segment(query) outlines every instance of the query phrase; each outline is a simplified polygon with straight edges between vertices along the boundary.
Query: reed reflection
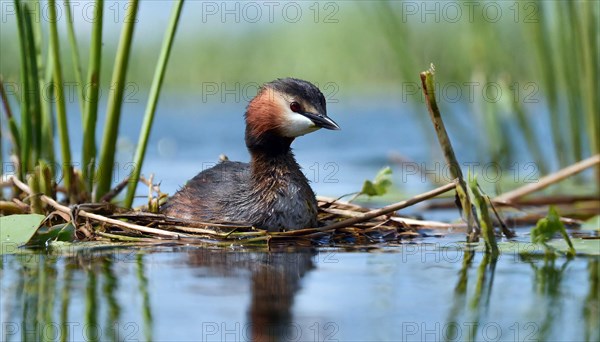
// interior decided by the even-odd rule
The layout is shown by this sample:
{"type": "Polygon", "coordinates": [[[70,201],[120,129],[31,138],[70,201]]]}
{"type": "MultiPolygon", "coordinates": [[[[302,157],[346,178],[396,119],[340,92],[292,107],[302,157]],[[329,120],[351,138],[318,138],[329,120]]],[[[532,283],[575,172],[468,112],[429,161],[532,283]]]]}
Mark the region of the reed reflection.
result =
{"type": "MultiPolygon", "coordinates": [[[[121,341],[128,337],[138,333],[139,326],[121,322],[122,303],[119,299],[120,290],[130,291],[120,286],[119,277],[113,268],[118,259],[118,254],[57,256],[49,254],[25,254],[6,257],[11,259],[2,263],[6,268],[2,277],[10,276],[12,286],[3,289],[2,297],[9,300],[3,303],[2,341],[31,341],[35,340],[70,341],[121,341]],[[76,308],[84,309],[83,315],[72,315],[76,308]]],[[[151,328],[152,326],[151,315],[142,315],[147,339],[152,340],[151,328]]],[[[148,293],[147,282],[140,281],[140,293],[148,293]]],[[[143,312],[150,312],[149,301],[144,301],[143,312]]],[[[143,278],[143,262],[137,265],[143,278]]]]}

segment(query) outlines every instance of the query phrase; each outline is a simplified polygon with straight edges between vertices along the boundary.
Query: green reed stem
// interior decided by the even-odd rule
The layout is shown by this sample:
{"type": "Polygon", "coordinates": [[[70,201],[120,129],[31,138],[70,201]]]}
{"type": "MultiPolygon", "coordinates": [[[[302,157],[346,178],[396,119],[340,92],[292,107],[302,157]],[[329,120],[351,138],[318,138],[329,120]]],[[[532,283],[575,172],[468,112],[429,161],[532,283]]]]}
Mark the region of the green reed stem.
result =
{"type": "MultiPolygon", "coordinates": [[[[41,111],[42,141],[43,141],[41,153],[42,157],[46,159],[51,166],[54,172],[58,171],[55,168],[56,162],[54,146],[55,126],[51,101],[42,101],[41,106],[41,111]]],[[[43,79],[40,77],[40,84],[45,85],[52,83],[53,74],[53,70],[51,67],[53,64],[52,53],[48,50],[47,61],[47,68],[45,68],[46,74],[43,79]]],[[[53,98],[54,92],[51,86],[44,95],[48,98],[53,98]]],[[[39,70],[44,70],[41,66],[39,70]]]]}
{"type": "MultiPolygon", "coordinates": [[[[4,175],[4,159],[3,146],[2,140],[3,142],[2,133],[2,129],[0,129],[0,176],[4,175]]],[[[3,197],[4,192],[2,191],[0,191],[0,200],[4,200],[4,195],[3,197]]]]}
{"type": "Polygon", "coordinates": [[[514,111],[518,126],[522,134],[530,152],[537,164],[540,174],[547,174],[549,170],[547,159],[543,157],[543,153],[535,130],[532,127],[522,103],[519,99],[514,98],[512,101],[512,110],[514,111]]]}
{"type": "Polygon", "coordinates": [[[36,50],[36,41],[34,37],[34,33],[30,11],[27,3],[23,3],[24,27],[25,29],[26,39],[28,70],[28,83],[31,91],[24,95],[29,97],[28,104],[29,104],[27,120],[31,120],[31,137],[32,148],[28,167],[34,167],[39,158],[42,144],[41,139],[41,119],[40,90],[38,66],[37,60],[40,52],[36,50]]]}
{"type": "Polygon", "coordinates": [[[102,43],[103,11],[103,0],[96,0],[94,17],[95,21],[92,28],[92,34],[90,46],[90,53],[88,65],[87,85],[87,93],[84,99],[85,107],[83,114],[84,129],[83,136],[82,163],[82,171],[84,181],[89,192],[93,192],[93,187],[95,164],[95,160],[97,151],[96,142],[96,129],[98,106],[102,43]]]}
{"type": "Polygon", "coordinates": [[[57,26],[56,13],[56,5],[55,0],[49,0],[48,4],[49,14],[49,25],[50,47],[52,53],[52,57],[54,73],[54,89],[56,96],[56,110],[62,160],[62,171],[64,179],[64,184],[67,189],[67,192],[71,195],[72,190],[71,186],[72,182],[70,143],[67,124],[65,100],[62,75],[62,70],[59,53],[60,51],[57,26]]]}
{"type": "MultiPolygon", "coordinates": [[[[551,133],[554,150],[561,168],[566,167],[568,163],[567,154],[565,151],[566,144],[561,129],[561,116],[559,110],[559,106],[558,99],[561,94],[558,91],[557,81],[554,70],[555,60],[553,51],[551,45],[550,37],[552,34],[551,30],[544,28],[545,22],[550,21],[547,16],[543,16],[541,21],[533,25],[534,40],[537,46],[539,65],[541,69],[542,81],[546,94],[546,98],[549,106],[551,133]]],[[[540,13],[544,13],[545,4],[539,0],[536,3],[540,13]]]]}
{"type": "Polygon", "coordinates": [[[181,11],[184,1],[180,0],[174,4],[170,21],[163,43],[154,76],[144,118],[134,159],[134,165],[125,199],[124,206],[129,209],[132,205],[145,154],[157,104],[161,88],[169,58],[174,38],[177,28],[181,11]]]}
{"type": "Polygon", "coordinates": [[[40,138],[41,142],[40,153],[38,163],[44,158],[54,168],[55,164],[54,137],[53,125],[52,101],[49,101],[53,96],[52,88],[49,88],[47,92],[42,92],[52,81],[52,77],[53,69],[51,68],[52,62],[52,55],[51,51],[47,51],[46,64],[44,64],[44,58],[42,52],[42,40],[43,33],[42,24],[42,20],[36,20],[34,33],[35,45],[37,57],[37,69],[39,73],[39,77],[38,81],[40,92],[40,138]]]}
{"type": "Polygon", "coordinates": [[[398,60],[398,65],[401,75],[404,80],[412,80],[414,76],[414,63],[413,59],[414,53],[411,53],[410,44],[410,27],[399,18],[396,11],[392,6],[392,1],[385,0],[376,2],[365,6],[365,10],[374,9],[374,21],[378,22],[391,47],[394,51],[395,56],[398,60]]]}
{"type": "Polygon", "coordinates": [[[64,7],[66,15],[67,23],[67,33],[70,46],[71,50],[71,55],[72,59],[71,62],[74,72],[76,84],[77,93],[79,101],[79,105],[82,118],[84,114],[84,85],[83,80],[78,46],[74,30],[73,21],[71,10],[70,1],[68,0],[64,0],[64,7]]]}
{"type": "MultiPolygon", "coordinates": [[[[598,35],[597,30],[598,24],[596,15],[598,10],[598,4],[592,1],[582,3],[579,13],[580,17],[579,33],[582,38],[583,71],[581,81],[585,86],[581,87],[584,91],[583,96],[583,100],[585,104],[585,115],[590,143],[590,148],[592,156],[600,152],[600,120],[599,116],[600,110],[600,100],[598,96],[599,87],[598,71],[599,73],[598,50],[598,35]]],[[[597,179],[600,183],[600,168],[597,168],[597,179]]]]}
{"type": "Polygon", "coordinates": [[[114,85],[114,91],[110,93],[108,101],[106,121],[104,126],[105,128],[101,149],[100,158],[100,163],[98,166],[98,181],[95,193],[95,200],[99,201],[110,189],[112,178],[112,174],[116,148],[116,143],[120,118],[126,74],[129,58],[131,43],[137,15],[138,4],[138,0],[130,0],[125,18],[129,19],[125,22],[121,35],[114,67],[111,84],[114,85]]]}
{"type": "Polygon", "coordinates": [[[569,135],[571,145],[573,153],[574,160],[578,161],[583,159],[582,147],[581,117],[582,119],[581,105],[579,105],[580,86],[577,80],[578,64],[573,62],[579,60],[580,56],[581,45],[580,38],[576,32],[577,20],[572,17],[572,11],[568,8],[573,6],[573,2],[565,2],[557,1],[555,4],[555,12],[558,19],[558,26],[562,28],[558,33],[559,43],[559,56],[560,62],[556,65],[557,71],[563,78],[566,95],[565,99],[567,103],[568,128],[565,133],[569,135]]]}
{"type": "Polygon", "coordinates": [[[40,173],[37,167],[33,172],[27,175],[27,182],[33,194],[29,197],[29,201],[32,212],[39,214],[43,213],[42,207],[42,203],[40,198],[41,190],[39,178],[40,173]]]}
{"type": "MultiPolygon", "coordinates": [[[[3,81],[0,74],[0,95],[7,120],[7,124],[8,124],[12,142],[13,143],[14,153],[18,158],[20,154],[21,143],[19,130],[11,109],[5,89],[3,81]]],[[[18,174],[18,170],[16,170],[18,174]]]]}
{"type": "Polygon", "coordinates": [[[19,170],[20,178],[24,180],[28,167],[30,158],[32,134],[31,121],[27,119],[30,105],[29,104],[30,97],[26,95],[30,93],[28,64],[27,59],[27,44],[26,39],[27,39],[21,5],[19,1],[15,0],[14,3],[18,30],[20,50],[20,61],[21,71],[20,76],[22,84],[21,101],[21,127],[20,132],[21,142],[21,146],[19,158],[19,170]]]}
{"type": "Polygon", "coordinates": [[[54,178],[52,170],[48,164],[42,159],[41,159],[38,166],[39,170],[39,177],[40,191],[41,193],[55,199],[55,190],[53,184],[54,178]]]}

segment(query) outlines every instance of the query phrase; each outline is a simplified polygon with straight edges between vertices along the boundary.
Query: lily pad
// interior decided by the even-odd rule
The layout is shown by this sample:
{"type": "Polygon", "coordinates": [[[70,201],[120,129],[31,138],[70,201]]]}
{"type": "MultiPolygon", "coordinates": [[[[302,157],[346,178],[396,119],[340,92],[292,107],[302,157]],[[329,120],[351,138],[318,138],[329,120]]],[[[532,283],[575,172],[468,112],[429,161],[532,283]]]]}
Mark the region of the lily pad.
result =
{"type": "Polygon", "coordinates": [[[584,222],[581,226],[582,231],[583,230],[600,231],[600,215],[597,215],[593,217],[584,222]]]}
{"type": "Polygon", "coordinates": [[[27,215],[13,215],[0,217],[0,254],[11,254],[16,252],[17,248],[28,242],[37,230],[41,222],[44,220],[45,216],[37,214],[29,214],[27,215]]]}
{"type": "MultiPolygon", "coordinates": [[[[600,239],[588,239],[572,238],[571,241],[577,255],[600,256],[600,239]]],[[[569,245],[562,239],[557,239],[549,242],[548,244],[560,251],[568,253],[569,249],[569,245]]]]}

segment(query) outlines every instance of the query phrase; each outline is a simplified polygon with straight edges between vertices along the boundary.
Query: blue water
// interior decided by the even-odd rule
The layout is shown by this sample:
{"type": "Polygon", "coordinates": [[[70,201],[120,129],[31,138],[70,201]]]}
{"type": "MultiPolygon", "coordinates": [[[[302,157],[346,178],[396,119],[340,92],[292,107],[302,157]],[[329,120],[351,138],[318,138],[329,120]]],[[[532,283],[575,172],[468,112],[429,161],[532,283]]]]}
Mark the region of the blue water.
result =
{"type": "Polygon", "coordinates": [[[591,341],[599,339],[598,258],[547,261],[522,259],[516,254],[504,254],[494,266],[483,266],[482,254],[477,254],[470,265],[463,267],[463,253],[454,249],[443,249],[444,245],[455,246],[456,236],[451,238],[420,241],[426,243],[348,251],[332,249],[286,251],[216,250],[180,247],[166,247],[137,250],[89,250],[64,256],[40,254],[2,257],[0,279],[2,306],[2,338],[7,341],[40,339],[78,341],[102,340],[217,341],[283,340],[288,341],[417,341],[421,340],[532,341],[591,341]],[[464,291],[458,291],[459,284],[464,284],[464,291]]]}

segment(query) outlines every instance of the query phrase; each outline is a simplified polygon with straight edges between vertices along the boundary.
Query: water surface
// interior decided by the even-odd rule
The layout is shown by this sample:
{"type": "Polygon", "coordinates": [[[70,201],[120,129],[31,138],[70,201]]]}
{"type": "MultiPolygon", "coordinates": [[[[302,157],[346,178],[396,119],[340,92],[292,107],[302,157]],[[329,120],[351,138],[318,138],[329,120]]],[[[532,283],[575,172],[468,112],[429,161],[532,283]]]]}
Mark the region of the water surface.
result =
{"type": "Polygon", "coordinates": [[[57,340],[80,341],[100,340],[215,341],[284,340],[293,341],[408,341],[414,340],[565,341],[597,340],[599,336],[599,259],[578,257],[573,260],[524,259],[516,253],[504,254],[495,264],[479,253],[467,259],[460,250],[453,248],[461,238],[430,238],[393,247],[342,249],[231,250],[165,246],[142,249],[103,249],[71,250],[70,255],[41,253],[3,256],[0,277],[2,292],[2,340],[57,340]]]}

